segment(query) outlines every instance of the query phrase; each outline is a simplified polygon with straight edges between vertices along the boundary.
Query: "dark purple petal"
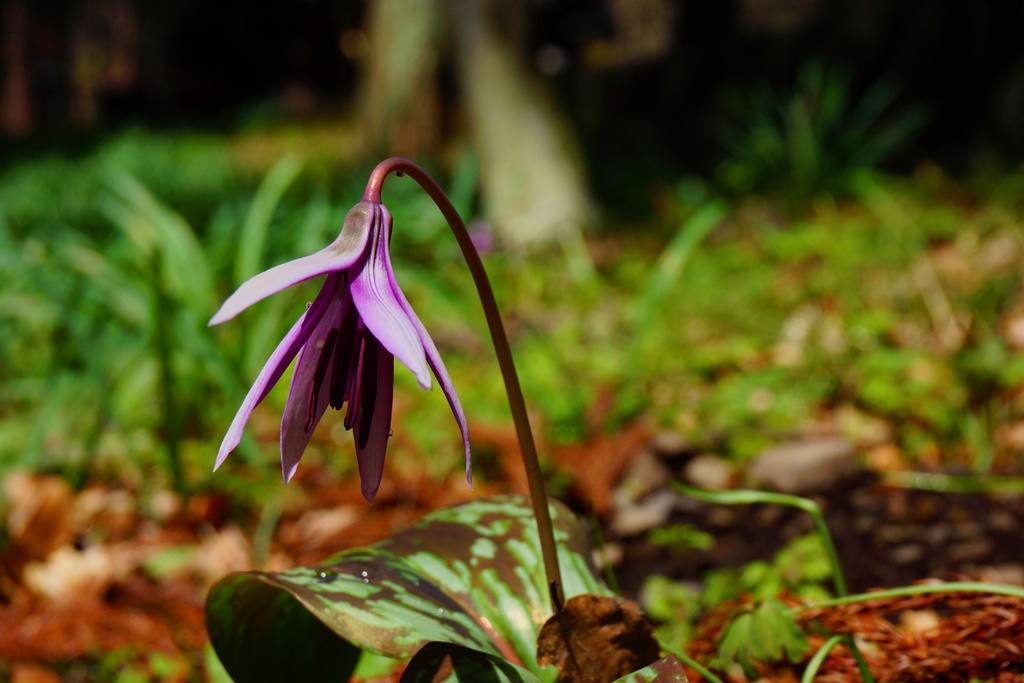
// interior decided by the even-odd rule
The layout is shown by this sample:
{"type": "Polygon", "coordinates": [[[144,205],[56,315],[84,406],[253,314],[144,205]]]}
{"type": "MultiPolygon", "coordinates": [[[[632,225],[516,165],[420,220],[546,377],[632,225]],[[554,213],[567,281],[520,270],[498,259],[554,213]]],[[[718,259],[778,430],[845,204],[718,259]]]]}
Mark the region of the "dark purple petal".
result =
{"type": "Polygon", "coordinates": [[[378,359],[383,346],[369,339],[364,346],[364,355],[360,363],[360,375],[372,381],[361,381],[359,394],[354,396],[350,399],[359,404],[358,421],[354,430],[357,450],[366,448],[376,407],[376,399],[378,395],[377,376],[378,359]]]}
{"type": "Polygon", "coordinates": [[[336,355],[332,352],[328,354],[325,368],[319,368],[326,341],[332,330],[337,330],[337,334],[349,334],[344,330],[338,330],[345,306],[352,306],[345,284],[344,275],[333,275],[328,278],[333,289],[330,301],[318,325],[310,334],[298,357],[292,379],[282,418],[280,439],[283,476],[286,482],[291,479],[314,430],[328,407],[332,373],[339,371],[333,360],[336,355]],[[310,399],[318,369],[322,371],[321,383],[315,390],[312,403],[310,399]]]}
{"type": "Polygon", "coordinates": [[[259,374],[235,416],[221,444],[215,464],[214,471],[222,464],[230,452],[234,450],[240,441],[246,423],[254,409],[267,395],[276,384],[300,349],[323,319],[332,298],[332,290],[337,288],[338,276],[330,276],[312,304],[292,327],[275,349],[259,374]]]}
{"type": "Polygon", "coordinates": [[[304,431],[311,432],[315,426],[315,420],[314,416],[317,412],[320,391],[328,377],[328,370],[335,357],[335,353],[338,337],[338,328],[332,326],[325,341],[317,346],[318,359],[314,372],[312,382],[307,391],[307,398],[306,419],[303,426],[304,431]]]}
{"type": "Polygon", "coordinates": [[[293,285],[323,274],[342,271],[355,265],[366,252],[371,232],[371,223],[376,213],[372,204],[361,202],[349,211],[341,233],[332,244],[317,253],[282,264],[258,274],[241,285],[223,304],[208,323],[214,325],[230,320],[252,304],[293,285]]]}
{"type": "Polygon", "coordinates": [[[403,362],[414,374],[421,388],[429,389],[431,385],[430,371],[427,365],[423,345],[407,314],[393,294],[398,288],[390,264],[388,249],[388,235],[391,223],[390,213],[380,205],[381,219],[375,226],[368,259],[351,284],[351,293],[362,320],[371,333],[390,353],[403,362]]]}
{"type": "Polygon", "coordinates": [[[339,326],[339,339],[335,349],[335,371],[331,374],[330,383],[330,405],[336,409],[340,410],[348,399],[349,378],[355,372],[352,361],[352,356],[356,341],[358,325],[358,314],[349,294],[346,301],[339,326]]]}
{"type": "MultiPolygon", "coordinates": [[[[366,382],[375,383],[374,404],[372,408],[372,417],[365,422],[357,419],[355,429],[355,438],[357,446],[357,457],[362,492],[367,501],[372,503],[378,491],[382,476],[387,444],[390,435],[392,415],[394,371],[394,357],[381,345],[376,346],[376,377],[364,377],[366,382]]],[[[375,343],[370,339],[369,344],[375,343]]]]}
{"type": "Polygon", "coordinates": [[[362,395],[362,386],[365,381],[375,381],[371,378],[367,379],[364,373],[364,361],[367,345],[375,342],[370,334],[360,320],[358,322],[351,351],[347,384],[345,390],[345,395],[348,399],[348,407],[344,420],[345,430],[352,430],[360,416],[361,408],[360,401],[354,399],[362,395]]]}

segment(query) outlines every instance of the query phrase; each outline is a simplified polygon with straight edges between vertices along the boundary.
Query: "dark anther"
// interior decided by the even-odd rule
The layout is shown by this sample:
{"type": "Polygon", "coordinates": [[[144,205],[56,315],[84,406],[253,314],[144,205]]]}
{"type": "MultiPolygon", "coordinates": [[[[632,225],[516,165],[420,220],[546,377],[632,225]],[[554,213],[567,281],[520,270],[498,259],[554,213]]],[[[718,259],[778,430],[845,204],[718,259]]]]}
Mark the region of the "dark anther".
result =
{"type": "Polygon", "coordinates": [[[359,427],[357,433],[357,438],[359,449],[365,448],[369,437],[370,427],[374,413],[377,391],[377,377],[378,345],[375,341],[369,341],[366,345],[362,367],[363,379],[358,399],[360,403],[359,427]]]}
{"type": "Polygon", "coordinates": [[[319,392],[323,384],[331,359],[338,332],[337,329],[331,329],[326,338],[317,363],[307,402],[306,418],[304,424],[304,433],[309,433],[313,427],[315,422],[318,404],[319,392]]]}
{"type": "Polygon", "coordinates": [[[367,335],[365,327],[360,324],[355,331],[352,352],[350,375],[347,382],[346,393],[348,397],[348,407],[344,420],[344,425],[346,430],[352,429],[361,408],[359,398],[362,384],[364,380],[363,373],[363,366],[367,343],[367,335]]]}
{"type": "Polygon", "coordinates": [[[354,303],[347,301],[342,314],[342,318],[339,328],[340,340],[335,349],[334,370],[332,374],[329,395],[330,407],[340,410],[347,399],[346,392],[350,374],[353,366],[352,359],[353,347],[355,346],[356,310],[354,303]]]}

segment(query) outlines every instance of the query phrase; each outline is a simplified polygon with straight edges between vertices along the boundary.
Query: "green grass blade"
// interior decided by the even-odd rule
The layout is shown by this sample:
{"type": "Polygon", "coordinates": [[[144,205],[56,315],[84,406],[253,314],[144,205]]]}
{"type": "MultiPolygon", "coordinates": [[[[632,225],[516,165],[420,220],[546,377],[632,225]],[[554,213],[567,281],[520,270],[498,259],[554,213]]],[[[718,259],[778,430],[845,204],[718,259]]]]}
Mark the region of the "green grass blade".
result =
{"type": "Polygon", "coordinates": [[[843,641],[843,636],[837,635],[829,638],[815,654],[810,661],[801,679],[801,683],[812,683],[814,679],[828,655],[837,645],[843,641]]]}
{"type": "Polygon", "coordinates": [[[727,212],[725,204],[717,201],[706,204],[696,211],[681,227],[664,251],[655,267],[655,272],[641,294],[637,303],[636,325],[642,328],[656,316],[668,290],[679,278],[688,261],[692,256],[698,246],[722,220],[727,212]]]}
{"type": "Polygon", "coordinates": [[[160,287],[175,301],[205,314],[212,306],[212,276],[204,250],[194,232],[183,217],[160,203],[145,187],[129,174],[114,170],[110,175],[109,185],[115,196],[113,200],[105,202],[105,214],[137,245],[141,258],[136,259],[144,270],[150,262],[150,253],[155,252],[160,262],[160,287]]]}

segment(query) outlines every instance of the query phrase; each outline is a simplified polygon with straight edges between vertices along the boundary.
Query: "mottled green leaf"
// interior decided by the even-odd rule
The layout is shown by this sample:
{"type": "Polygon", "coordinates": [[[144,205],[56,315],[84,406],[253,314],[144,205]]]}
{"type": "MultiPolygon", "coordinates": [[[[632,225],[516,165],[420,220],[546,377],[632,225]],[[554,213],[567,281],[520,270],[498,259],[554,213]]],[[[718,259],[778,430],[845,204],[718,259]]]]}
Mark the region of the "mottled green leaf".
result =
{"type": "MultiPolygon", "coordinates": [[[[431,641],[454,644],[521,664],[546,681],[553,675],[539,668],[535,660],[536,635],[549,613],[549,600],[532,508],[523,496],[486,498],[432,513],[419,523],[369,548],[342,552],[319,565],[277,573],[253,572],[231,575],[212,587],[207,605],[208,626],[212,641],[225,666],[240,683],[250,680],[235,672],[244,670],[239,660],[247,649],[245,631],[266,632],[268,648],[281,612],[327,625],[331,631],[358,648],[395,658],[409,658],[431,641]]],[[[588,564],[586,543],[576,520],[565,507],[555,503],[552,508],[566,598],[586,592],[609,595],[588,564]]]]}
{"type": "MultiPolygon", "coordinates": [[[[398,555],[433,579],[498,639],[508,644],[520,660],[533,663],[539,629],[550,615],[550,601],[532,508],[524,496],[504,496],[478,500],[466,505],[449,508],[430,515],[420,523],[374,546],[398,555]]],[[[588,545],[578,521],[565,507],[556,502],[551,509],[566,599],[584,593],[607,595],[613,594],[596,577],[589,563],[588,545]]]]}
{"type": "Polygon", "coordinates": [[[288,594],[260,581],[254,581],[244,574],[233,574],[222,580],[210,594],[207,601],[208,631],[218,658],[236,683],[275,683],[281,681],[297,681],[348,680],[360,656],[360,649],[342,640],[319,620],[310,617],[309,612],[288,594]]]}
{"type": "Polygon", "coordinates": [[[614,683],[687,683],[688,679],[682,664],[675,655],[670,655],[644,668],[617,679],[614,683]]]}
{"type": "Polygon", "coordinates": [[[541,683],[540,679],[524,668],[514,665],[502,658],[447,643],[436,642],[425,645],[409,663],[399,683],[541,683]]]}

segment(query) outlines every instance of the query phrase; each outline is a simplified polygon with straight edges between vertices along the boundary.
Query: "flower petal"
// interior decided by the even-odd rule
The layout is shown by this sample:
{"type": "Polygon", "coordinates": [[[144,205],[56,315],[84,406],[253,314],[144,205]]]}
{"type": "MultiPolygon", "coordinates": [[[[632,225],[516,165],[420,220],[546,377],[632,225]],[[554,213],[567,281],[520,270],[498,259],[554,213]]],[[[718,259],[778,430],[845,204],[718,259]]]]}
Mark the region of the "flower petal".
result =
{"type": "Polygon", "coordinates": [[[312,304],[292,327],[272,353],[243,401],[222,441],[214,467],[214,471],[222,464],[230,452],[234,450],[240,441],[246,423],[256,406],[264,399],[280,378],[299,350],[306,342],[312,332],[320,323],[326,312],[331,299],[331,290],[327,287],[333,283],[336,289],[338,276],[330,276],[312,304]]]}
{"type": "Polygon", "coordinates": [[[424,343],[428,362],[441,387],[459,427],[464,446],[465,466],[466,481],[472,489],[471,451],[468,424],[460,401],[450,377],[432,341],[424,330],[424,343]]]}
{"type": "Polygon", "coordinates": [[[366,253],[371,233],[371,224],[375,215],[373,205],[367,202],[360,202],[353,207],[347,215],[341,232],[333,243],[319,252],[280,265],[258,274],[241,285],[223,304],[208,323],[214,325],[230,320],[252,304],[298,283],[326,273],[336,272],[350,268],[366,253]]]}
{"type": "MultiPolygon", "coordinates": [[[[362,493],[368,502],[372,503],[377,493],[382,477],[387,444],[391,429],[394,386],[394,357],[381,344],[377,350],[376,377],[366,377],[363,381],[376,382],[376,390],[372,417],[369,422],[366,433],[362,433],[362,420],[357,420],[354,429],[362,493]],[[364,447],[359,447],[360,442],[364,443],[364,447]]],[[[355,397],[351,400],[359,400],[355,397]]]]}
{"type": "MultiPolygon", "coordinates": [[[[309,401],[323,348],[332,329],[336,329],[340,322],[345,305],[352,306],[343,277],[336,274],[329,279],[332,286],[331,299],[318,325],[309,335],[298,356],[282,418],[280,440],[282,471],[285,482],[290,481],[317,425],[328,407],[332,374],[340,369],[335,366],[334,353],[330,354],[329,361],[321,384],[317,390],[317,395],[312,415],[307,412],[311,406],[309,401]],[[311,428],[306,429],[307,420],[311,428]]],[[[338,334],[351,334],[353,331],[339,330],[338,334]]]]}
{"type": "Polygon", "coordinates": [[[380,212],[380,220],[375,221],[369,255],[362,269],[356,276],[351,285],[352,296],[364,324],[387,351],[400,360],[413,372],[421,388],[429,389],[431,385],[430,371],[427,365],[423,346],[418,335],[407,314],[394,295],[398,287],[391,268],[388,247],[388,236],[391,224],[391,215],[383,205],[375,205],[380,212]]]}
{"type": "Polygon", "coordinates": [[[394,284],[393,293],[408,318],[416,330],[425,352],[427,361],[443,391],[459,427],[463,442],[465,456],[467,481],[472,488],[471,452],[467,421],[459,398],[449,375],[437,349],[429,334],[397,284],[392,271],[390,260],[386,264],[390,281],[394,284]]]}

